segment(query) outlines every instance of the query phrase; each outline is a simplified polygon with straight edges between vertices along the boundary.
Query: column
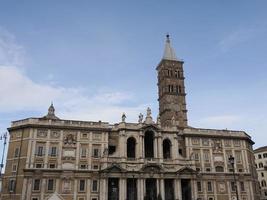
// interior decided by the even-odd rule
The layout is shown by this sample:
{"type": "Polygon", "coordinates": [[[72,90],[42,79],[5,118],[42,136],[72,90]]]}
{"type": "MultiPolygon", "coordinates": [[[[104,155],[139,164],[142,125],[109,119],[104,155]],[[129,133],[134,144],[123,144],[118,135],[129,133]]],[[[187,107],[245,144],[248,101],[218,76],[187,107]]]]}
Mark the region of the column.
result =
{"type": "Polygon", "coordinates": [[[178,143],[177,136],[174,136],[173,145],[172,143],[171,150],[172,158],[174,159],[178,159],[179,150],[178,147],[178,143]]]}
{"type": "Polygon", "coordinates": [[[34,140],[30,142],[32,142],[32,150],[31,154],[30,167],[31,168],[35,167],[34,164],[35,151],[36,149],[35,150],[36,146],[36,141],[34,140]]]}
{"type": "Polygon", "coordinates": [[[49,167],[47,166],[48,162],[48,158],[49,150],[50,142],[46,142],[45,149],[45,155],[44,164],[44,168],[45,168],[49,167]]]}
{"type": "Polygon", "coordinates": [[[176,179],[176,186],[178,189],[178,199],[181,200],[182,200],[182,193],[181,180],[180,179],[176,179]]]}
{"type": "Polygon", "coordinates": [[[87,198],[85,199],[89,199],[91,191],[91,178],[88,178],[86,182],[87,182],[86,187],[87,188],[86,193],[87,198]]]}
{"type": "Polygon", "coordinates": [[[107,188],[108,190],[107,185],[107,180],[108,179],[104,178],[100,180],[100,185],[101,185],[99,189],[100,189],[100,200],[106,200],[107,198],[107,188]]]}
{"type": "Polygon", "coordinates": [[[164,179],[160,179],[160,192],[162,199],[163,200],[165,200],[165,193],[164,188],[165,190],[164,185],[164,179]]]}
{"type": "Polygon", "coordinates": [[[28,178],[24,178],[23,181],[22,191],[22,195],[21,199],[24,200],[27,192],[27,186],[28,188],[27,181],[28,183],[28,178]]]}
{"type": "MultiPolygon", "coordinates": [[[[26,168],[30,168],[30,164],[31,158],[32,154],[31,156],[32,143],[32,139],[30,139],[28,143],[29,144],[27,148],[27,155],[26,164],[26,168]]],[[[33,135],[32,137],[33,133],[33,129],[30,129],[29,138],[33,138],[33,135]]]]}
{"type": "Polygon", "coordinates": [[[27,187],[26,197],[25,200],[26,200],[30,199],[32,190],[32,184],[33,180],[28,178],[27,179],[27,184],[28,182],[27,187]]]}
{"type": "Polygon", "coordinates": [[[57,165],[57,168],[62,169],[62,160],[63,146],[63,130],[61,130],[59,134],[60,135],[60,139],[58,147],[58,159],[57,163],[58,161],[57,165]]]}
{"type": "Polygon", "coordinates": [[[125,200],[126,198],[126,179],[122,178],[120,178],[119,181],[119,200],[125,200]]]}
{"type": "Polygon", "coordinates": [[[80,131],[78,131],[77,133],[77,137],[76,140],[77,138],[76,147],[76,155],[75,168],[76,170],[79,169],[79,165],[80,155],[80,144],[81,146],[80,141],[80,131]]]}
{"type": "Polygon", "coordinates": [[[60,188],[60,179],[55,179],[55,183],[56,181],[55,186],[55,192],[58,193],[59,193],[60,189],[59,186],[60,188]]]}
{"type": "Polygon", "coordinates": [[[76,200],[77,198],[77,191],[78,183],[77,185],[78,182],[77,181],[79,180],[75,179],[74,182],[74,188],[73,192],[74,190],[73,195],[73,200],[76,200]]]}
{"type": "Polygon", "coordinates": [[[144,152],[143,154],[144,149],[143,142],[144,141],[143,136],[143,134],[140,130],[139,139],[139,156],[140,158],[144,158],[144,152]]]}
{"type": "Polygon", "coordinates": [[[179,200],[177,199],[181,200],[181,197],[180,199],[179,195],[181,191],[180,187],[179,186],[179,179],[174,179],[174,190],[175,200],[179,200]]]}
{"type": "Polygon", "coordinates": [[[162,143],[162,138],[161,133],[158,138],[158,152],[160,161],[162,162],[163,156],[162,143]]]}
{"type": "Polygon", "coordinates": [[[137,190],[138,194],[138,200],[140,199],[141,200],[145,199],[144,198],[144,179],[140,178],[139,180],[138,178],[138,192],[137,190]]]}
{"type": "Polygon", "coordinates": [[[156,135],[154,138],[153,147],[154,145],[154,158],[158,158],[158,141],[157,143],[158,139],[156,135]]]}
{"type": "Polygon", "coordinates": [[[197,186],[195,185],[197,185],[196,180],[192,179],[191,180],[192,195],[192,199],[197,199],[197,194],[198,194],[197,190],[197,186]]]}
{"type": "Polygon", "coordinates": [[[46,188],[46,183],[47,179],[41,179],[41,186],[40,190],[41,196],[41,200],[45,199],[44,198],[44,195],[46,191],[45,191],[47,187],[46,188]]]}

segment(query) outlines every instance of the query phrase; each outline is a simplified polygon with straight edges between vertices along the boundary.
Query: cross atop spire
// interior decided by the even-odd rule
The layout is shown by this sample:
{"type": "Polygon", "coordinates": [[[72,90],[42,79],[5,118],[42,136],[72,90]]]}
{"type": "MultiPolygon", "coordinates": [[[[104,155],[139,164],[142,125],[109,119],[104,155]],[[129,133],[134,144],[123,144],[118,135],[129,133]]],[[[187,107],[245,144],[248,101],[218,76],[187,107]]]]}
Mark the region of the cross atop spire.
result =
{"type": "Polygon", "coordinates": [[[173,60],[177,61],[178,60],[175,54],[175,52],[173,48],[171,46],[170,41],[170,37],[168,33],[167,32],[166,36],[165,51],[164,49],[163,59],[169,60],[173,60]]]}

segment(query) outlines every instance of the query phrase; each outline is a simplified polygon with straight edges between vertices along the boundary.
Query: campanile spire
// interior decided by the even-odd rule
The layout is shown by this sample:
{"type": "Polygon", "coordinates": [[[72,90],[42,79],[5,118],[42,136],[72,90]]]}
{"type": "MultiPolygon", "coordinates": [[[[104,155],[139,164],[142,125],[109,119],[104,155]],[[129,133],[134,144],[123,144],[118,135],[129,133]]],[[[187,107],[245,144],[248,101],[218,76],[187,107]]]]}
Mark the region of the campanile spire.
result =
{"type": "Polygon", "coordinates": [[[158,76],[158,89],[159,113],[161,121],[162,126],[176,126],[179,128],[185,128],[187,125],[187,113],[185,96],[186,96],[185,90],[184,79],[183,62],[176,57],[175,52],[171,45],[169,33],[166,37],[165,47],[162,60],[157,66],[158,76]]]}

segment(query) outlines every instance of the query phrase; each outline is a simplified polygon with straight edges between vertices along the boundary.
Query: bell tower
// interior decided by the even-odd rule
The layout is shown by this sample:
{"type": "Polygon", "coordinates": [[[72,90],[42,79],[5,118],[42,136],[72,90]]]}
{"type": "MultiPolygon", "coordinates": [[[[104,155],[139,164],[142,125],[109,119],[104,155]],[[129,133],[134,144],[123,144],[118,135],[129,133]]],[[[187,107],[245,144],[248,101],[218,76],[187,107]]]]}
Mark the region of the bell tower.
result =
{"type": "Polygon", "coordinates": [[[186,102],[185,95],[186,97],[184,81],[183,61],[177,58],[173,49],[170,43],[170,39],[169,35],[166,35],[166,40],[164,53],[162,59],[156,68],[158,72],[158,92],[159,110],[159,114],[162,126],[176,126],[179,128],[183,128],[187,127],[187,115],[186,102]]]}

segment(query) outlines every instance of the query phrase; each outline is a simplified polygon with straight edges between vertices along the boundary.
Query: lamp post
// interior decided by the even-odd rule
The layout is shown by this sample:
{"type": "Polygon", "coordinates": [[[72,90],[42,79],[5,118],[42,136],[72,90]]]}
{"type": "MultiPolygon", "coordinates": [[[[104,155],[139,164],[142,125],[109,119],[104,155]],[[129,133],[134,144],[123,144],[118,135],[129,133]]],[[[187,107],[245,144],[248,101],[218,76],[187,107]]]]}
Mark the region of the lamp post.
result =
{"type": "Polygon", "coordinates": [[[235,187],[236,196],[237,200],[239,200],[238,191],[237,183],[235,173],[235,166],[234,168],[235,159],[234,158],[231,154],[229,158],[229,162],[231,165],[233,170],[233,174],[235,187]]]}

